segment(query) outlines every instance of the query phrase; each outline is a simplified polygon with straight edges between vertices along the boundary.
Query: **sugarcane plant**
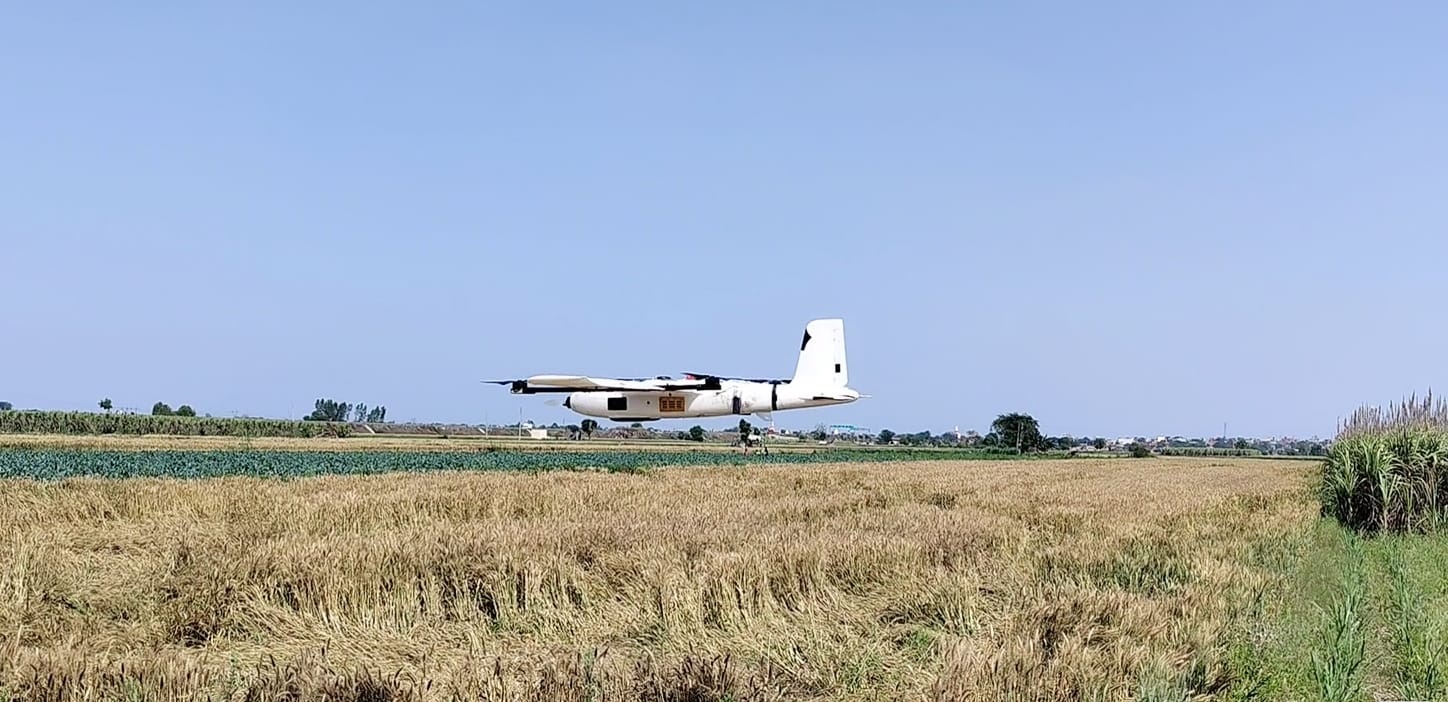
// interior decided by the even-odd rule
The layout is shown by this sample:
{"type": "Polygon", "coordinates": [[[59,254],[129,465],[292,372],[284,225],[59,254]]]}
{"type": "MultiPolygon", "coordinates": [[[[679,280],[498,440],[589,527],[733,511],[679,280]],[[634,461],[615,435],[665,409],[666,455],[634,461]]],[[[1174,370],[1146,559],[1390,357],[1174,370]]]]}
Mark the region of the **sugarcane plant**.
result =
{"type": "Polygon", "coordinates": [[[1448,458],[1448,404],[1429,393],[1420,399],[1416,395],[1389,407],[1364,406],[1341,422],[1323,468],[1319,494],[1323,514],[1363,533],[1420,533],[1437,531],[1445,524],[1448,486],[1444,473],[1448,458]]]}

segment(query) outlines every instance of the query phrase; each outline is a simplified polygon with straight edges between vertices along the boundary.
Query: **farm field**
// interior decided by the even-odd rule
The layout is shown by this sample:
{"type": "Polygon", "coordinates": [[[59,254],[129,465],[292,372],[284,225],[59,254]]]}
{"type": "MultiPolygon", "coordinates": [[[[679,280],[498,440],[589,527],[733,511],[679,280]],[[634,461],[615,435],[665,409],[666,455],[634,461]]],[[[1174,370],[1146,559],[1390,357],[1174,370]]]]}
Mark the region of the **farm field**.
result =
{"type": "MultiPolygon", "coordinates": [[[[629,440],[597,438],[582,440],[538,439],[489,436],[469,436],[449,437],[357,434],[344,438],[322,437],[260,437],[109,434],[104,435],[20,434],[0,434],[0,448],[59,448],[133,450],[262,450],[297,451],[481,451],[490,448],[514,450],[557,451],[647,450],[654,451],[706,451],[739,452],[736,446],[715,442],[698,442],[656,439],[646,440],[629,440]]],[[[814,443],[771,442],[770,451],[814,451],[824,448],[814,443]]],[[[850,449],[875,450],[873,446],[849,444],[850,449]]]]}
{"type": "MultiPolygon", "coordinates": [[[[433,472],[272,480],[263,478],[0,480],[0,689],[18,699],[266,699],[289,693],[300,698],[357,699],[1168,699],[1275,689],[1283,700],[1315,683],[1301,662],[1317,643],[1296,592],[1313,549],[1337,548],[1319,525],[1311,495],[1312,466],[1301,462],[1178,458],[1040,461],[946,461],[664,468],[640,472],[433,472]]],[[[1332,588],[1307,589],[1331,601],[1332,588]]]]}
{"type": "Polygon", "coordinates": [[[500,450],[460,452],[452,451],[396,451],[160,450],[136,451],[53,449],[0,449],[0,477],[51,480],[70,478],[210,478],[243,476],[279,478],[295,478],[322,475],[362,475],[406,472],[599,470],[613,472],[638,472],[661,467],[793,465],[835,463],[848,459],[863,462],[897,461],[939,456],[896,451],[751,454],[747,456],[716,451],[686,452],[632,451],[534,451],[500,450]]]}
{"type": "Polygon", "coordinates": [[[481,444],[472,450],[411,450],[402,447],[365,450],[210,448],[195,445],[178,448],[92,448],[63,445],[0,446],[0,479],[133,478],[141,477],[197,479],[227,477],[295,478],[322,475],[364,475],[405,472],[466,471],[527,471],[586,470],[635,473],[662,467],[793,465],[852,462],[888,462],[954,459],[961,460],[1009,460],[1012,456],[987,452],[918,450],[892,447],[873,450],[826,449],[793,452],[679,451],[617,448],[591,451],[577,444],[569,450],[529,450],[481,444]]]}

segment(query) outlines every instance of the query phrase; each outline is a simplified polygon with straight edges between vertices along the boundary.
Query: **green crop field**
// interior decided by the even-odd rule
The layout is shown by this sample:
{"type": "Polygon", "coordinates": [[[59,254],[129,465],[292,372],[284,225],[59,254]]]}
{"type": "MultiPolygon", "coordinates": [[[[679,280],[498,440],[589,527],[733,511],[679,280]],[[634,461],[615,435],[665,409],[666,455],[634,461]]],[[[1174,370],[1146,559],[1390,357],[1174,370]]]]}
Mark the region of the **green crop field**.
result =
{"type": "Polygon", "coordinates": [[[124,478],[147,477],[204,478],[235,476],[276,477],[299,477],[323,475],[364,475],[396,472],[594,470],[630,472],[666,466],[702,466],[803,464],[973,458],[1009,458],[998,454],[896,450],[824,450],[813,452],[753,452],[747,455],[717,451],[656,451],[634,450],[567,451],[490,450],[458,451],[405,451],[171,450],[142,451],[33,448],[0,448],[0,478],[59,479],[78,477],[124,478]]]}

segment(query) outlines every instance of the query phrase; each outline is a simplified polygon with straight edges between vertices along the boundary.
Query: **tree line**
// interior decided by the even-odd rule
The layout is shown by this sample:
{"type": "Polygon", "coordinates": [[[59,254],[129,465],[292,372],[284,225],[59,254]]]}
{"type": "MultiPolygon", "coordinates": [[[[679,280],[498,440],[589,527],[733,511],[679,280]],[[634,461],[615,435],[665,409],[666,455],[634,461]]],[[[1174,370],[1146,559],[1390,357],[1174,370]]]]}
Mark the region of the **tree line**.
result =
{"type": "Polygon", "coordinates": [[[1039,422],[1033,416],[1023,413],[1000,414],[992,423],[990,430],[985,436],[970,431],[963,436],[948,432],[933,435],[928,431],[912,433],[897,433],[888,429],[880,431],[876,436],[875,442],[881,445],[898,444],[910,446],[960,446],[1014,450],[1024,453],[1058,450],[1064,451],[1089,446],[1099,449],[1106,449],[1107,443],[1106,438],[1098,437],[1047,436],[1041,432],[1039,422]]]}
{"type": "Polygon", "coordinates": [[[184,404],[174,410],[166,403],[158,401],[153,406],[151,414],[155,416],[172,416],[195,417],[196,413],[194,409],[188,405],[184,404]]]}
{"type": "Polygon", "coordinates": [[[317,421],[373,423],[385,423],[386,406],[379,406],[370,408],[364,403],[353,404],[327,399],[316,399],[312,413],[303,418],[304,421],[317,421]]]}
{"type": "MultiPolygon", "coordinates": [[[[301,421],[385,423],[387,410],[385,406],[370,407],[364,403],[354,404],[327,399],[316,399],[314,405],[314,410],[301,421]]],[[[162,401],[158,401],[152,407],[150,414],[156,416],[196,417],[197,413],[190,405],[184,404],[173,410],[170,405],[162,401]]],[[[108,397],[97,402],[99,408],[108,414],[114,409],[114,402],[108,397]]],[[[12,409],[11,403],[0,401],[0,411],[12,409]]]]}

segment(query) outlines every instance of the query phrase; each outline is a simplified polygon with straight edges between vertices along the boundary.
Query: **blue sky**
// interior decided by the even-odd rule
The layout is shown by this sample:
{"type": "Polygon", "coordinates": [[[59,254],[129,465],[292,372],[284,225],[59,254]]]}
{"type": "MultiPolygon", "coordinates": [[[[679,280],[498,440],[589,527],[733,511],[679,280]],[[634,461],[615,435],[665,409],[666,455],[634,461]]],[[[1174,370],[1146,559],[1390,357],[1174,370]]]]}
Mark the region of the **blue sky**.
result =
{"type": "Polygon", "coordinates": [[[92,408],[102,396],[145,411],[157,399],[215,414],[303,415],[318,396],[388,406],[390,419],[456,421],[575,421],[573,414],[477,381],[549,371],[634,376],[692,371],[783,376],[792,371],[801,327],[811,317],[845,317],[853,386],[874,396],[853,406],[776,415],[780,427],[839,422],[902,431],[985,428],[999,412],[1029,411],[1051,435],[1188,434],[1331,435],[1338,416],[1448,381],[1448,326],[1441,323],[1448,200],[1448,8],[1436,3],[620,3],[324,3],[164,4],[42,3],[8,8],[0,25],[0,397],[21,407],[92,408]]]}

